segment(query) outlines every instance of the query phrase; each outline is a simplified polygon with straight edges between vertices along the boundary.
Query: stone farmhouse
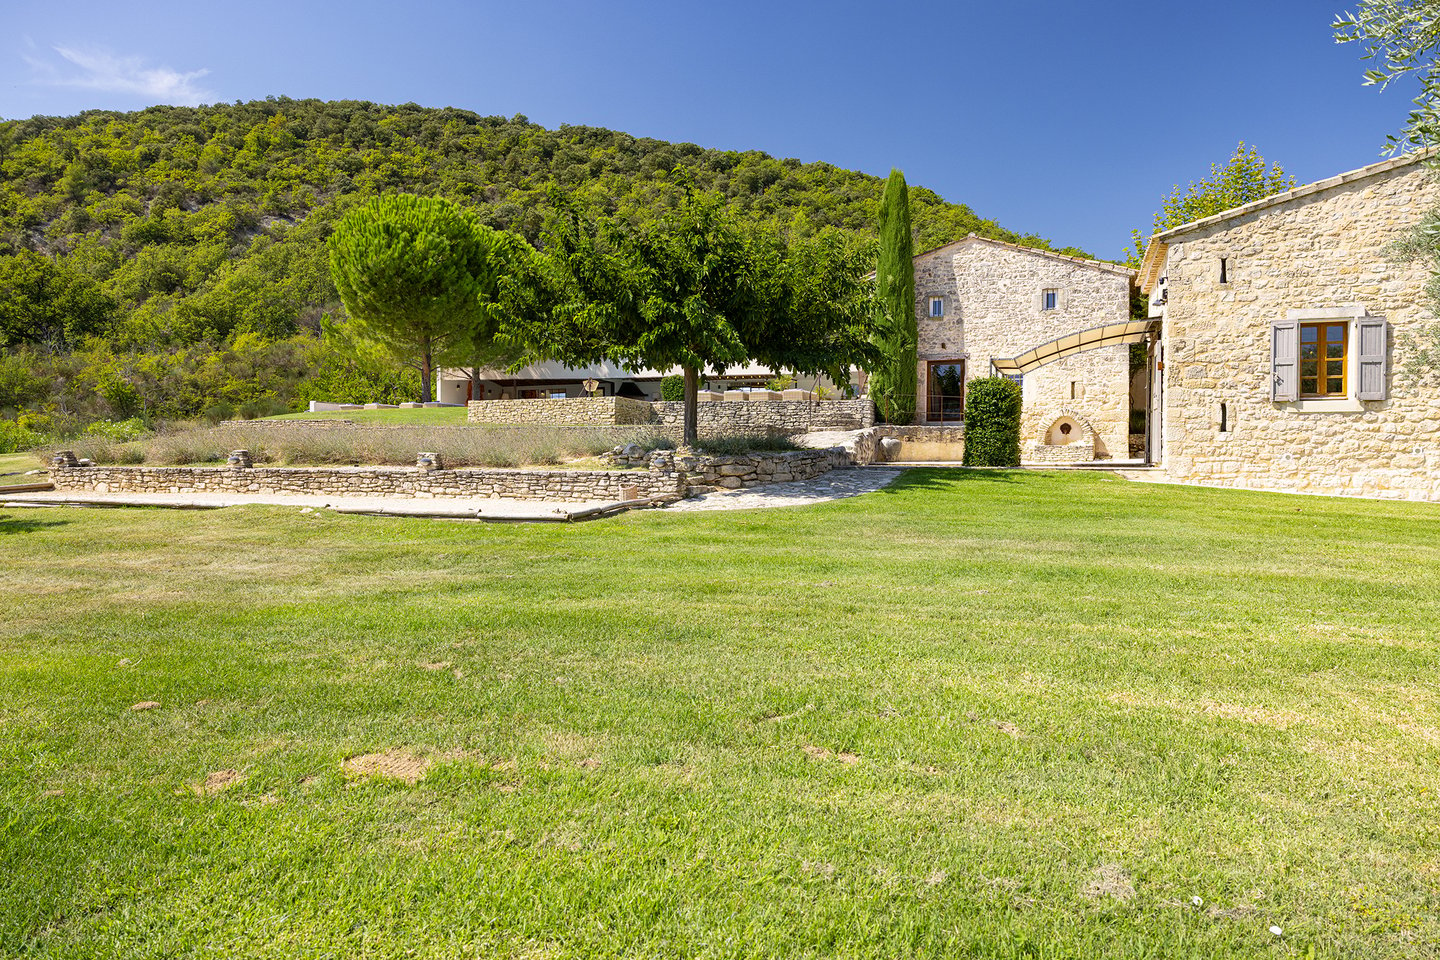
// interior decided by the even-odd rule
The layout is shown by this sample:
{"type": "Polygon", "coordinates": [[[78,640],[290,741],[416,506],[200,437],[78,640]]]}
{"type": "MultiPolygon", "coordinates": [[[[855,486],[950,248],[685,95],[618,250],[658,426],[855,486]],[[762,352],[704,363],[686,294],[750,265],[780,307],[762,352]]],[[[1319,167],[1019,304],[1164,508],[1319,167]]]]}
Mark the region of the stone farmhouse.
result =
{"type": "MultiPolygon", "coordinates": [[[[1395,245],[1440,199],[1440,186],[1424,164],[1427,154],[1384,161],[1165,231],[1151,238],[1140,270],[970,236],[914,257],[919,367],[916,424],[880,427],[890,459],[959,459],[967,381],[997,374],[1019,380],[1023,392],[1022,463],[1146,462],[1178,482],[1301,492],[1440,500],[1440,369],[1425,369],[1425,345],[1440,346],[1440,331],[1425,294],[1428,264],[1397,260],[1395,245]],[[1148,317],[1131,318],[1131,295],[1136,285],[1151,298],[1148,317]],[[1129,431],[1134,410],[1144,410],[1145,434],[1136,445],[1129,431]],[[1145,363],[1131,365],[1133,344],[1144,344],[1145,363]]],[[[817,405],[812,394],[783,397],[758,390],[706,393],[704,422],[714,428],[833,429],[874,422],[869,399],[817,405]]],[[[653,401],[660,373],[605,369],[590,372],[611,405],[600,413],[618,418],[622,401],[653,401]]],[[[556,369],[494,385],[498,399],[578,397],[581,372],[556,369]]],[[[468,398],[473,420],[515,416],[515,406],[468,398]]],[[[666,423],[662,404],[649,403],[649,416],[666,423]]],[[[769,371],[734,371],[762,383],[769,371]]]]}
{"type": "Polygon", "coordinates": [[[1424,262],[1397,262],[1393,247],[1440,199],[1440,189],[1418,154],[1371,165],[1154,235],[1139,275],[1162,333],[1151,354],[1157,371],[1151,403],[1164,427],[1155,456],[1172,480],[1260,489],[1440,500],[1440,393],[1433,372],[1420,368],[1419,346],[1436,331],[1424,291],[1429,269],[1424,262]]]}
{"type": "Polygon", "coordinates": [[[1032,462],[1073,462],[1104,458],[1127,458],[1131,401],[1128,340],[1144,339],[1148,324],[1129,324],[1130,296],[1136,272],[1125,267],[972,236],[915,256],[915,284],[918,333],[917,421],[924,425],[963,421],[965,381],[998,373],[1020,380],[1023,394],[1022,459],[1032,462]]]}

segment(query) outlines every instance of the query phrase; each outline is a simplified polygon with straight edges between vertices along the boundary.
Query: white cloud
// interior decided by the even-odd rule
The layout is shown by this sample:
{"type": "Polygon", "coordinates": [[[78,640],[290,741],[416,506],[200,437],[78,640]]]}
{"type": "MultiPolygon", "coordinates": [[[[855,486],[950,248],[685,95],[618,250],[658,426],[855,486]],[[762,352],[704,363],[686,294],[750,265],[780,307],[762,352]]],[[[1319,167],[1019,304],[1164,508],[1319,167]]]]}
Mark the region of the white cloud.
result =
{"type": "Polygon", "coordinates": [[[64,63],[25,54],[21,55],[32,71],[32,81],[43,85],[69,87],[130,94],[146,98],[151,103],[192,105],[215,100],[215,93],[196,83],[210,72],[204,69],[182,73],[167,66],[149,67],[143,58],[119,56],[103,49],[55,46],[53,50],[64,63]]]}

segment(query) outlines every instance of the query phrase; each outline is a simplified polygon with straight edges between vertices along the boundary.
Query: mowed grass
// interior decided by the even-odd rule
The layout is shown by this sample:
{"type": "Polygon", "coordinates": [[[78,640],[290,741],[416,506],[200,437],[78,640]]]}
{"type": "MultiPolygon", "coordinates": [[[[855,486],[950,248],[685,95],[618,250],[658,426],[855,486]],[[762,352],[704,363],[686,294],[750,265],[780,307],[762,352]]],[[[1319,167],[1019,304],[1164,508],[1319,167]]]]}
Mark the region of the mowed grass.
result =
{"type": "Polygon", "coordinates": [[[44,468],[44,465],[39,458],[29,453],[16,453],[14,454],[0,454],[0,487],[39,482],[45,481],[46,477],[37,475],[25,476],[25,472],[44,468]]]}
{"type": "Polygon", "coordinates": [[[390,409],[308,412],[280,415],[263,419],[283,420],[292,419],[307,420],[330,419],[349,420],[359,424],[378,425],[436,426],[449,425],[464,425],[467,421],[467,408],[463,406],[408,409],[390,409]]]}
{"type": "Polygon", "coordinates": [[[1133,484],[1098,475],[913,471],[884,493],[801,509],[689,515],[648,512],[574,526],[480,525],[243,508],[215,512],[0,510],[0,824],[0,954],[48,957],[835,957],[1433,957],[1440,954],[1439,508],[1133,484]],[[430,766],[420,781],[346,774],[345,759],[378,752],[430,766]]]}

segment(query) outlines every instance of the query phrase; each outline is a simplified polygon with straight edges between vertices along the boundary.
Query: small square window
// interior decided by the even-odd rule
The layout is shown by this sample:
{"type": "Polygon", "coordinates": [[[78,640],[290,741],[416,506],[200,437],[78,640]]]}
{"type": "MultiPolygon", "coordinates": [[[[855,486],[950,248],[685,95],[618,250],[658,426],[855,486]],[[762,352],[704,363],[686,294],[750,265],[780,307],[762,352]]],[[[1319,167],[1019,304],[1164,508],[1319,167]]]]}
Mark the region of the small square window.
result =
{"type": "Polygon", "coordinates": [[[944,317],[944,302],[942,297],[931,297],[929,300],[929,316],[933,318],[944,317]]]}
{"type": "Polygon", "coordinates": [[[1054,310],[1058,308],[1059,293],[1058,289],[1047,289],[1042,292],[1042,309],[1047,311],[1054,310]]]}

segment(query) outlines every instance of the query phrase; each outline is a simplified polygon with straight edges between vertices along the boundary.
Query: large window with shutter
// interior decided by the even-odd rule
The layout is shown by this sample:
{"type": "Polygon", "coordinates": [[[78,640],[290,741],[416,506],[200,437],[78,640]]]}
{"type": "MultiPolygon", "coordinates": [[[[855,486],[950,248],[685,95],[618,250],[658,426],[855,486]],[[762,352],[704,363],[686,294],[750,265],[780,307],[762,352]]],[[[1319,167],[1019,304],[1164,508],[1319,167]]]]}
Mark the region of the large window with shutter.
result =
{"type": "Polygon", "coordinates": [[[1271,399],[1277,401],[1385,400],[1388,395],[1387,329],[1385,318],[1366,315],[1360,307],[1291,311],[1285,320],[1275,320],[1271,327],[1271,399]]]}

